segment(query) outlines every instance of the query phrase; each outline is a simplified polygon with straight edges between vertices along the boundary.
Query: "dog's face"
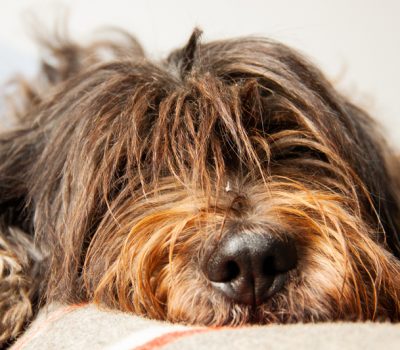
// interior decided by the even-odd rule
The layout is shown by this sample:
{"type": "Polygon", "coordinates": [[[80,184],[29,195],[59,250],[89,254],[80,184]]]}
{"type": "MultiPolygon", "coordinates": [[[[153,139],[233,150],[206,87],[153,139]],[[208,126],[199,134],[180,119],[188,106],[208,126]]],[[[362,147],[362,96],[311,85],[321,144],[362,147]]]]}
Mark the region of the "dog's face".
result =
{"type": "Polygon", "coordinates": [[[14,143],[32,157],[21,165],[22,198],[29,198],[28,213],[41,246],[49,253],[44,290],[47,300],[71,301],[90,300],[115,308],[169,321],[212,325],[350,319],[400,319],[400,279],[398,222],[399,216],[398,185],[394,175],[399,162],[385,145],[370,118],[336,92],[317,69],[287,47],[263,39],[247,39],[198,44],[196,31],[187,45],[171,54],[166,61],[155,65],[140,55],[138,47],[115,48],[117,57],[110,63],[95,62],[91,67],[77,65],[85,52],[73,48],[75,66],[58,67],[66,80],[57,82],[60,76],[53,67],[45,66],[50,81],[56,82],[49,95],[38,97],[14,143]]]}

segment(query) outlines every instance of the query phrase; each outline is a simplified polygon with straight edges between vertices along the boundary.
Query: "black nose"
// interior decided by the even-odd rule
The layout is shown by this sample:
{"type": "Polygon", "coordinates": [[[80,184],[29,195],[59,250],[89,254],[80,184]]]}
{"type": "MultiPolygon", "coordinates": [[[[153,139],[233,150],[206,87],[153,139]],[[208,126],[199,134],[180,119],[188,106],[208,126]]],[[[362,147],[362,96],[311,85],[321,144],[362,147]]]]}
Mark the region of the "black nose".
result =
{"type": "Polygon", "coordinates": [[[284,286],[287,276],[287,272],[295,267],[297,263],[297,257],[295,245],[292,240],[287,240],[283,241],[272,237],[257,233],[237,233],[223,238],[209,258],[205,266],[205,273],[215,289],[219,290],[229,298],[239,303],[254,305],[258,305],[277,292],[284,286]]]}

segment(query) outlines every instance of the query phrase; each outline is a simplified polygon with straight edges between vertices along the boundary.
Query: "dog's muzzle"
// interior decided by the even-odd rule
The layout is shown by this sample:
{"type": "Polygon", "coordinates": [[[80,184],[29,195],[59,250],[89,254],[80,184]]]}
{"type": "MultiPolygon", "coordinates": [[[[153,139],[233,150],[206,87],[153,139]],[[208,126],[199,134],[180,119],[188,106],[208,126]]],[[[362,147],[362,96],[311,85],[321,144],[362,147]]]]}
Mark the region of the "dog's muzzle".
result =
{"type": "Polygon", "coordinates": [[[296,248],[293,241],[289,239],[283,241],[270,236],[257,233],[252,233],[242,232],[228,235],[222,239],[205,264],[205,273],[214,288],[220,291],[227,297],[236,302],[255,306],[263,303],[270,297],[282,289],[287,279],[288,273],[291,269],[295,268],[297,263],[297,257],[296,248]]]}

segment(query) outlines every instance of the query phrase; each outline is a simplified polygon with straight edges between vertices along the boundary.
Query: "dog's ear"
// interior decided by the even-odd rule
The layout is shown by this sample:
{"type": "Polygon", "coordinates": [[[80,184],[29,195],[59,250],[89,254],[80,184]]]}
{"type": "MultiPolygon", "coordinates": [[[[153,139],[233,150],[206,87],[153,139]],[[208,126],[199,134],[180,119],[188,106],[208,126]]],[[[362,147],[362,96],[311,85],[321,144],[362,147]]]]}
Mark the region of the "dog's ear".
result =
{"type": "Polygon", "coordinates": [[[355,168],[357,174],[365,185],[372,203],[368,206],[370,209],[370,215],[379,217],[380,222],[385,232],[383,239],[396,257],[400,259],[400,159],[389,146],[386,141],[380,133],[379,126],[361,109],[348,102],[342,105],[347,125],[351,135],[354,139],[354,144],[359,149],[350,149],[344,150],[355,168]]]}

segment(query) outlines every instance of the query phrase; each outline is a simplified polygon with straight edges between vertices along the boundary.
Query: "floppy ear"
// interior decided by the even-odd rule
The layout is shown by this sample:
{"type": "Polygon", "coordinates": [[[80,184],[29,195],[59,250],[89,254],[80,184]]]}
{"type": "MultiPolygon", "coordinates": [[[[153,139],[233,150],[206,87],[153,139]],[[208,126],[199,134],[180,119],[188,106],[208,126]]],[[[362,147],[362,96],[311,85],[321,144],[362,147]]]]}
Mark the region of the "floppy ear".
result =
{"type": "Polygon", "coordinates": [[[361,109],[349,103],[344,103],[344,113],[347,114],[347,121],[351,130],[356,143],[360,148],[357,150],[347,150],[348,153],[355,152],[359,156],[351,158],[357,174],[366,186],[372,200],[373,206],[370,206],[370,214],[374,216],[378,215],[385,232],[383,239],[396,257],[400,259],[400,159],[388,145],[380,133],[379,126],[361,109]]]}

